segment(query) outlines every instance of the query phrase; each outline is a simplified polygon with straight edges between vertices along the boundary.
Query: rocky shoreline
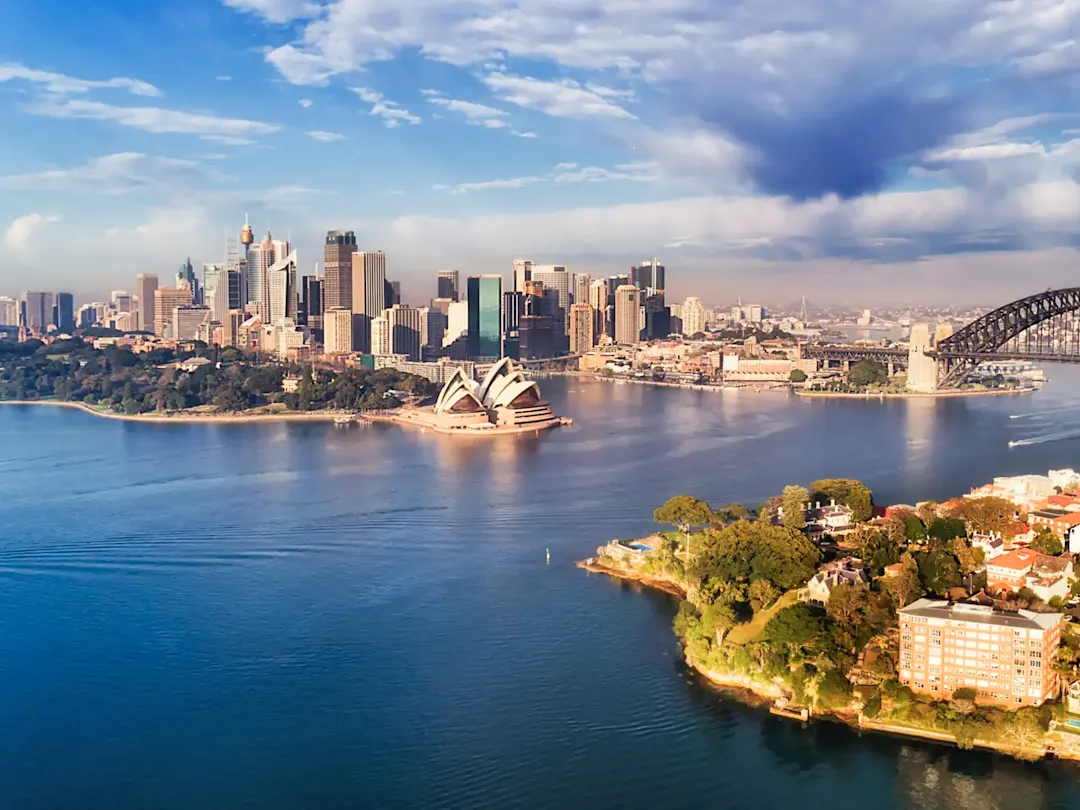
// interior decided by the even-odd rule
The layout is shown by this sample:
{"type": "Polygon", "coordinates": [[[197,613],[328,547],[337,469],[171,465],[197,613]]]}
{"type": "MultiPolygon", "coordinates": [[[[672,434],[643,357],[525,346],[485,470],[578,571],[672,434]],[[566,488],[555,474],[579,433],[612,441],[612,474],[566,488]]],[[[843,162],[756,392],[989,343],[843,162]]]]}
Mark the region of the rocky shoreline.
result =
{"type": "MultiPolygon", "coordinates": [[[[683,655],[687,666],[704,679],[710,686],[752,708],[769,710],[775,714],[788,714],[772,711],[777,701],[791,696],[778,684],[762,682],[746,676],[718,672],[693,659],[683,644],[683,655]]],[[[823,711],[809,715],[809,719],[841,723],[858,732],[869,731],[945,744],[958,747],[956,737],[950,734],[891,723],[877,722],[852,711],[827,712],[823,711]]],[[[672,579],[643,574],[630,568],[613,567],[600,563],[595,557],[577,562],[577,566],[589,572],[602,574],[617,579],[634,582],[682,598],[686,598],[686,589],[682,584],[672,579]]],[[[1035,749],[1024,749],[991,741],[975,740],[972,747],[1026,760],[1037,760],[1052,756],[1058,759],[1080,762],[1080,746],[1059,748],[1045,746],[1035,749]]]]}
{"type": "Polygon", "coordinates": [[[55,400],[0,400],[0,405],[51,406],[71,408],[80,410],[98,417],[127,421],[160,424],[191,423],[234,423],[303,421],[312,422],[323,422],[332,421],[342,416],[352,416],[352,412],[338,411],[293,412],[274,413],[242,412],[232,414],[212,413],[187,413],[179,411],[139,414],[123,414],[95,408],[84,403],[55,400]]]}

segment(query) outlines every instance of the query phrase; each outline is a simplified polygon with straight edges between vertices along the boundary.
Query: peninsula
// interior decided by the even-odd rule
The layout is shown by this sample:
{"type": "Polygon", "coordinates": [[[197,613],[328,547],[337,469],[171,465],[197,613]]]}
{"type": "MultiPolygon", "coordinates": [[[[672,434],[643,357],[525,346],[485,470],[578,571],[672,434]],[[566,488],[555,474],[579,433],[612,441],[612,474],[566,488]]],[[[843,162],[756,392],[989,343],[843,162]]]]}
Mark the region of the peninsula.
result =
{"type": "Polygon", "coordinates": [[[822,716],[860,728],[990,749],[1025,760],[1052,756],[1080,760],[1080,640],[1072,614],[1080,613],[1080,585],[1075,578],[1073,554],[1080,546],[1080,478],[1070,469],[1003,479],[946,502],[874,507],[871,490],[856,480],[818,480],[808,488],[792,485],[754,510],[734,504],[716,509],[689,495],[676,496],[655,510],[656,522],[674,527],[639,540],[610,542],[579,565],[589,570],[631,580],[678,595],[683,600],[673,625],[688,664],[706,678],[749,702],[771,701],[773,712],[805,720],[822,716]]]}

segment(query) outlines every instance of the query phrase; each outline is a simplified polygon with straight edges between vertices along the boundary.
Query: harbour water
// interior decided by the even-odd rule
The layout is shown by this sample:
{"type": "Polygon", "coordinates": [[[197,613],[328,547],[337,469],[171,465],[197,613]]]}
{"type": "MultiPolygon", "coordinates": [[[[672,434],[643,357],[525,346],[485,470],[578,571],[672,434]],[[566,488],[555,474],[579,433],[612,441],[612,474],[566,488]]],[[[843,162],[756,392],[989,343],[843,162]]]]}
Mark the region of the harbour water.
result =
{"type": "Polygon", "coordinates": [[[1029,765],[815,723],[807,727],[741,706],[700,683],[682,667],[671,628],[674,600],[580,571],[573,564],[609,539],[647,533],[653,507],[672,494],[689,492],[715,503],[758,502],[788,484],[831,475],[862,478],[882,502],[949,497],[998,475],[1080,465],[1080,368],[1051,368],[1052,382],[1034,396],[898,401],[807,400],[773,393],[691,391],[569,379],[543,379],[544,393],[575,424],[537,437],[463,441],[385,425],[341,431],[330,425],[149,425],[111,421],[67,409],[0,406],[0,805],[7,810],[394,808],[837,808],[936,810],[1080,807],[1080,769],[1064,764],[1029,765]]]}

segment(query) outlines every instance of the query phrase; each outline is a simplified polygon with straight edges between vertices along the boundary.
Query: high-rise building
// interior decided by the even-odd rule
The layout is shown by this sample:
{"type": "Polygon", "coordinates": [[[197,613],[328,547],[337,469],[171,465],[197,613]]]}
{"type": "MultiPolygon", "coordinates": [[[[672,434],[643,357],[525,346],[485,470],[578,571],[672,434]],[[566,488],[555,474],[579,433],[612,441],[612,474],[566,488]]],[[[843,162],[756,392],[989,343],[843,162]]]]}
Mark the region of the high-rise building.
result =
{"type": "Polygon", "coordinates": [[[615,341],[620,344],[633,344],[638,342],[640,338],[640,290],[635,286],[627,284],[619,286],[616,290],[615,313],[615,341]]]}
{"type": "Polygon", "coordinates": [[[187,257],[177,273],[175,279],[175,289],[191,289],[193,301],[197,305],[203,304],[201,287],[195,274],[193,266],[189,257],[187,257]]]}
{"type": "Polygon", "coordinates": [[[48,327],[52,322],[52,312],[54,304],[54,297],[52,293],[42,292],[25,292],[22,296],[24,325],[27,329],[41,333],[45,333],[48,327]]]}
{"type": "Polygon", "coordinates": [[[192,305],[192,291],[188,289],[157,288],[154,292],[154,313],[152,321],[154,325],[154,334],[159,337],[170,338],[175,335],[172,328],[174,313],[177,308],[192,305]]]}
{"type": "Polygon", "coordinates": [[[401,304],[400,281],[385,281],[386,308],[390,308],[396,304],[401,304]]]}
{"type": "Polygon", "coordinates": [[[441,353],[447,327],[447,317],[441,309],[435,308],[422,308],[421,313],[421,353],[423,357],[425,350],[436,354],[441,353]]]}
{"type": "Polygon", "coordinates": [[[382,251],[354,253],[352,259],[352,304],[351,309],[354,315],[353,328],[353,347],[356,352],[373,353],[371,346],[371,323],[386,307],[386,273],[385,256],[382,251]]]}
{"type": "Polygon", "coordinates": [[[202,305],[186,305],[174,307],[171,317],[171,328],[172,334],[167,336],[181,341],[201,339],[200,328],[211,321],[211,312],[209,307],[202,305]]]}
{"type": "Polygon", "coordinates": [[[531,268],[531,280],[541,282],[544,286],[545,291],[552,291],[555,296],[554,309],[549,312],[550,316],[555,320],[557,327],[561,325],[562,341],[557,334],[557,351],[565,351],[568,347],[569,323],[569,309],[572,290],[572,277],[565,266],[533,264],[531,268]]]}
{"type": "MultiPolygon", "coordinates": [[[[98,309],[94,303],[81,305],[76,312],[76,323],[78,328],[83,329],[90,328],[96,324],[98,320],[98,309]]],[[[132,313],[133,319],[136,323],[136,328],[138,328],[138,313],[132,313]]]]}
{"type": "Polygon", "coordinates": [[[570,353],[575,355],[587,353],[595,343],[593,335],[594,317],[593,308],[587,303],[571,304],[570,319],[570,353]]]}
{"type": "Polygon", "coordinates": [[[155,297],[155,292],[158,288],[158,276],[151,274],[138,274],[136,281],[136,286],[138,301],[139,323],[139,329],[146,332],[157,334],[155,319],[156,310],[155,297]]]}
{"type": "Polygon", "coordinates": [[[337,355],[351,354],[353,345],[352,332],[353,315],[350,309],[342,307],[327,309],[324,314],[324,350],[326,354],[337,355]]]}
{"type": "Polygon", "coordinates": [[[20,310],[19,301],[10,297],[0,296],[0,326],[15,327],[19,326],[19,320],[20,310]]]}
{"type": "Polygon", "coordinates": [[[572,303],[590,303],[589,289],[593,279],[588,274],[582,273],[573,273],[573,292],[572,303]]]}
{"type": "Polygon", "coordinates": [[[246,319],[246,313],[241,309],[237,308],[229,310],[222,328],[223,333],[221,345],[228,346],[240,346],[240,328],[246,319]]]}
{"type": "Polygon", "coordinates": [[[443,343],[444,347],[448,347],[456,341],[468,334],[469,322],[469,310],[468,303],[463,301],[452,302],[448,307],[447,318],[447,326],[443,343]]]}
{"type": "Polygon", "coordinates": [[[520,360],[547,359],[555,356],[555,339],[556,325],[550,317],[542,315],[524,314],[520,317],[518,333],[518,352],[520,360]]]}
{"type": "Polygon", "coordinates": [[[202,268],[202,278],[203,302],[211,311],[211,320],[223,324],[230,308],[229,303],[228,276],[225,264],[221,263],[203,263],[202,268]]]}
{"type": "Polygon", "coordinates": [[[653,292],[645,298],[643,306],[645,318],[644,331],[647,340],[655,340],[665,338],[670,334],[670,314],[665,302],[664,294],[659,292],[653,292]]]}
{"type": "Polygon", "coordinates": [[[373,319],[370,323],[370,338],[371,346],[370,353],[374,355],[387,355],[391,353],[391,335],[389,325],[389,320],[386,310],[381,315],[373,319]]]}
{"type": "Polygon", "coordinates": [[[297,286],[297,269],[296,252],[291,252],[278,259],[264,273],[265,293],[265,307],[263,311],[265,323],[275,324],[289,317],[295,324],[299,303],[299,298],[297,286]]]}
{"type": "Polygon", "coordinates": [[[357,251],[356,237],[353,231],[344,231],[332,230],[327,233],[324,250],[324,281],[323,299],[324,309],[343,307],[352,310],[352,272],[353,256],[357,251]]]}
{"type": "Polygon", "coordinates": [[[524,294],[518,291],[505,291],[503,295],[502,320],[502,330],[504,337],[517,332],[520,317],[522,313],[522,309],[524,294]]]}
{"type": "Polygon", "coordinates": [[[502,299],[502,276],[495,273],[477,276],[469,276],[467,283],[468,326],[468,353],[471,358],[497,358],[502,356],[502,319],[501,315],[502,299]]]}
{"type": "Polygon", "coordinates": [[[980,701],[1011,707],[1037,706],[1058,695],[1059,677],[1053,667],[1061,639],[1063,617],[1061,613],[1039,613],[1027,610],[1007,611],[988,606],[922,598],[899,610],[900,642],[899,681],[916,692],[938,699],[949,699],[959,688],[974,689],[980,701]]]}
{"type": "Polygon", "coordinates": [[[443,270],[438,272],[437,277],[437,298],[455,301],[459,301],[459,271],[455,270],[443,270]]]}
{"type": "Polygon", "coordinates": [[[687,298],[682,307],[681,313],[682,325],[682,334],[689,336],[705,332],[706,324],[705,310],[700,299],[692,296],[687,298]]]}
{"type": "Polygon", "coordinates": [[[314,333],[323,329],[323,302],[324,280],[317,276],[304,276],[302,283],[301,323],[307,325],[314,333]]]}
{"type": "Polygon", "coordinates": [[[608,290],[606,279],[595,279],[589,286],[589,293],[588,302],[593,309],[594,315],[594,325],[593,330],[594,342],[599,342],[600,337],[608,334],[607,321],[608,290]]]}
{"type": "Polygon", "coordinates": [[[520,292],[524,292],[526,283],[532,279],[531,274],[533,264],[531,260],[517,259],[513,261],[513,275],[514,291],[520,292]]]}
{"type": "Polygon", "coordinates": [[[59,332],[63,334],[70,334],[75,331],[74,304],[73,294],[65,292],[60,292],[56,294],[55,311],[53,321],[59,332]]]}
{"type": "Polygon", "coordinates": [[[386,320],[389,333],[390,349],[388,353],[406,355],[409,360],[417,361],[421,360],[421,309],[400,304],[396,304],[382,313],[386,320]]]}
{"type": "Polygon", "coordinates": [[[246,303],[246,293],[245,288],[246,280],[245,276],[246,268],[242,268],[238,267],[227,269],[226,273],[227,279],[227,300],[228,311],[237,310],[243,310],[246,303]]]}
{"type": "Polygon", "coordinates": [[[446,298],[436,298],[431,300],[430,305],[431,308],[440,310],[446,317],[449,317],[449,309],[451,304],[456,302],[454,299],[446,298]]]}
{"type": "Polygon", "coordinates": [[[660,292],[665,292],[665,269],[655,257],[630,268],[629,283],[644,291],[650,289],[660,292]]]}
{"type": "Polygon", "coordinates": [[[135,311],[134,302],[134,297],[125,291],[121,290],[113,290],[110,297],[112,308],[119,312],[131,312],[135,311]]]}

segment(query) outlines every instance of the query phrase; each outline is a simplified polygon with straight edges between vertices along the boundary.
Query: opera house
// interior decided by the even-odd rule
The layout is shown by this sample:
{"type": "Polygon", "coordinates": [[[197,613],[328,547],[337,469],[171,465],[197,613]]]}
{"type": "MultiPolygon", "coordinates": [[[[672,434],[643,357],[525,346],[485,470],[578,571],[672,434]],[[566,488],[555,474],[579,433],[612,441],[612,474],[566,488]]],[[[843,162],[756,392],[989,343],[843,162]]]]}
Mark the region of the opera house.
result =
{"type": "Polygon", "coordinates": [[[410,408],[401,410],[394,420],[431,428],[439,432],[454,433],[515,433],[532,432],[570,422],[554,415],[548,403],[541,399],[539,388],[536,382],[525,378],[524,374],[515,368],[510,358],[503,358],[491,368],[480,383],[470,379],[460,368],[453,374],[443,387],[433,408],[410,408]]]}

